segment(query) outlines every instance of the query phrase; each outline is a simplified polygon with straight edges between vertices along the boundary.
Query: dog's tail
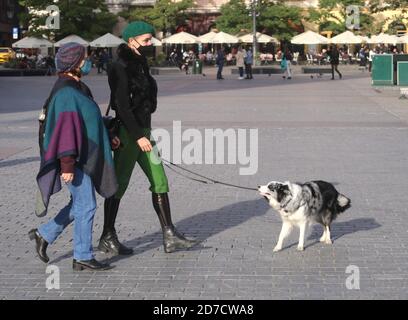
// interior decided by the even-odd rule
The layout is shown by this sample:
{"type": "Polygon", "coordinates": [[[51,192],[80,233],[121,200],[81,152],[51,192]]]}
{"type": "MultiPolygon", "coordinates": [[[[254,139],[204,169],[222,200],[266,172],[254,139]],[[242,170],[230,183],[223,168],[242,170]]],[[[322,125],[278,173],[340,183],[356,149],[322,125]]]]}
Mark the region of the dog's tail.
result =
{"type": "Polygon", "coordinates": [[[349,208],[351,207],[351,200],[345,196],[341,194],[339,194],[337,198],[337,202],[336,204],[338,213],[344,212],[345,211],[349,208]]]}

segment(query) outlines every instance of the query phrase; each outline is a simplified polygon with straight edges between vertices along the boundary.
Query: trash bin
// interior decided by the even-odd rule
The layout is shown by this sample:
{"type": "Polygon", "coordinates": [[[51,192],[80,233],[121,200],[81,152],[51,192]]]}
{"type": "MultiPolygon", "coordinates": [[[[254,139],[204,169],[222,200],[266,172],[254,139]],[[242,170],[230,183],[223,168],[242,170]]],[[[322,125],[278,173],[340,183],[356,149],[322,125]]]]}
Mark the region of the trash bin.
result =
{"type": "Polygon", "coordinates": [[[394,85],[394,73],[393,54],[377,54],[373,56],[372,67],[372,85],[394,85]]]}
{"type": "Polygon", "coordinates": [[[193,62],[193,74],[202,74],[202,61],[198,59],[195,59],[193,62]]]}

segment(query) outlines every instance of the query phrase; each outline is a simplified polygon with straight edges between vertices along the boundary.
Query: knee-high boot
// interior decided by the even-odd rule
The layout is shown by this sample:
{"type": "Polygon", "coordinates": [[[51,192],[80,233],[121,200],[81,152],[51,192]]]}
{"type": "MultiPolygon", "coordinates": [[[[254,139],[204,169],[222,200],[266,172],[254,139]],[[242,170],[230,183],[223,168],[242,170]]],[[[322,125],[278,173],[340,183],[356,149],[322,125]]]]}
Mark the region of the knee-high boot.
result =
{"type": "Polygon", "coordinates": [[[104,223],[103,232],[99,242],[98,249],[106,253],[110,253],[116,255],[129,255],[133,253],[133,249],[128,248],[119,242],[116,231],[114,226],[117,214],[119,208],[120,200],[113,196],[104,200],[104,223]]]}
{"type": "Polygon", "coordinates": [[[189,248],[198,243],[198,241],[186,239],[185,237],[178,233],[173,224],[171,218],[171,214],[169,200],[167,193],[152,193],[152,200],[154,208],[158,216],[161,226],[163,233],[163,241],[164,249],[166,253],[171,253],[178,249],[185,249],[189,248]]]}

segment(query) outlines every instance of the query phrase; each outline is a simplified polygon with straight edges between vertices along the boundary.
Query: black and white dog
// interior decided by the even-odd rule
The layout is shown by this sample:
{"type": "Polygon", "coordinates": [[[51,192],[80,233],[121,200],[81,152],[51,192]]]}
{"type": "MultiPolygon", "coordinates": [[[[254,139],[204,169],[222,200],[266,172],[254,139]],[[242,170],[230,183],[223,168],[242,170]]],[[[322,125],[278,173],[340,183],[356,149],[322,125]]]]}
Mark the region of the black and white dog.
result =
{"type": "Polygon", "coordinates": [[[336,219],[337,215],[343,212],[351,206],[351,202],[349,198],[339,193],[332,184],[324,181],[313,181],[302,184],[272,181],[266,185],[258,187],[259,193],[267,199],[271,207],[279,212],[283,223],[278,242],[273,251],[276,252],[281,250],[284,239],[288,236],[293,226],[299,227],[300,231],[299,241],[297,249],[304,250],[304,239],[307,226],[313,223],[319,223],[323,225],[324,231],[320,241],[330,245],[332,242],[330,235],[330,225],[332,221],[336,219]]]}

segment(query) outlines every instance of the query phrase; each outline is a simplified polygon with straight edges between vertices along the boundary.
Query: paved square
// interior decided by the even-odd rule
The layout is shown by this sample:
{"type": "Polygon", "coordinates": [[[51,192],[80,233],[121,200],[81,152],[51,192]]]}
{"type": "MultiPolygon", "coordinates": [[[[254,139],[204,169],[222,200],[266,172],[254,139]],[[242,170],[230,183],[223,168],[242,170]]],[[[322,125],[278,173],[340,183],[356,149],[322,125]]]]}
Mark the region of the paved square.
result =
{"type": "MultiPolygon", "coordinates": [[[[258,173],[248,176],[239,176],[240,165],[189,165],[189,169],[229,183],[254,186],[273,180],[303,181],[321,179],[336,183],[336,188],[352,199],[352,208],[341,215],[332,226],[333,246],[318,243],[322,229],[317,225],[310,230],[304,252],[296,251],[297,233],[293,233],[282,252],[272,253],[281,227],[280,218],[256,192],[234,189],[217,185],[205,185],[187,180],[167,170],[171,190],[170,197],[174,221],[180,231],[203,240],[203,244],[193,250],[164,254],[158,220],[152,208],[147,180],[137,167],[122,202],[117,223],[120,239],[136,250],[133,256],[110,258],[98,252],[97,259],[108,259],[116,268],[105,272],[73,272],[72,267],[72,226],[48,250],[51,265],[58,266],[60,271],[60,289],[47,290],[45,284],[47,278],[46,267],[34,254],[33,243],[28,240],[27,232],[53,216],[68,200],[66,189],[53,197],[48,216],[39,220],[34,214],[35,178],[39,165],[37,142],[37,116],[55,78],[51,77],[30,77],[0,78],[0,295],[0,299],[372,299],[408,299],[408,224],[407,211],[408,169],[408,101],[398,99],[399,91],[389,88],[371,88],[369,74],[347,68],[343,80],[330,81],[329,75],[312,79],[307,75],[296,74],[292,80],[284,80],[278,75],[257,75],[253,81],[240,80],[226,73],[226,80],[215,81],[214,70],[207,70],[207,76],[170,75],[157,77],[159,88],[159,107],[153,118],[153,127],[172,130],[173,120],[181,121],[183,129],[196,128],[202,131],[206,128],[257,128],[259,139],[258,173]],[[358,290],[346,289],[347,267],[358,266],[360,281],[358,290]]],[[[89,85],[102,109],[106,109],[109,93],[106,76],[91,75],[83,80],[89,85]]],[[[99,238],[103,222],[102,200],[99,196],[94,228],[94,245],[99,238]]]]}

